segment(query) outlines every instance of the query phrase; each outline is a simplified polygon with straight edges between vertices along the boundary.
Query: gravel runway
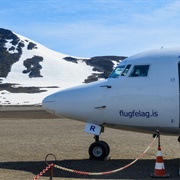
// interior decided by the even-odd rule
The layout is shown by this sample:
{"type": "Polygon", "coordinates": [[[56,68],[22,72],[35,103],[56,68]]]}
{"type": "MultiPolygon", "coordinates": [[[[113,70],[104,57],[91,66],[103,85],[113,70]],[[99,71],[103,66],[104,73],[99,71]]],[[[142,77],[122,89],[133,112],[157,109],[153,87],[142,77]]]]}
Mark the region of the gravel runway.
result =
{"type": "MultiPolygon", "coordinates": [[[[51,153],[55,155],[57,159],[57,164],[65,167],[83,171],[97,172],[108,171],[116,169],[126,165],[138,157],[147,147],[152,140],[152,134],[145,134],[118,130],[106,128],[104,133],[100,136],[100,139],[106,141],[109,145],[111,149],[109,160],[101,161],[89,160],[88,151],[89,146],[94,140],[92,135],[83,132],[85,124],[80,122],[74,121],[68,119],[55,117],[46,112],[40,107],[0,107],[0,180],[25,180],[32,179],[46,167],[45,158],[47,154],[51,153]]],[[[97,176],[92,176],[75,174],[54,168],[54,174],[53,179],[87,179],[141,179],[152,179],[149,174],[154,172],[155,163],[157,151],[157,140],[147,153],[141,159],[131,166],[122,171],[113,174],[97,176]]],[[[180,177],[178,174],[179,168],[180,147],[176,136],[169,136],[161,135],[161,145],[166,172],[170,174],[170,179],[179,179],[180,177]]],[[[49,180],[48,172],[39,178],[41,180],[49,180]]],[[[48,160],[53,162],[53,157],[51,156],[48,160]]]]}

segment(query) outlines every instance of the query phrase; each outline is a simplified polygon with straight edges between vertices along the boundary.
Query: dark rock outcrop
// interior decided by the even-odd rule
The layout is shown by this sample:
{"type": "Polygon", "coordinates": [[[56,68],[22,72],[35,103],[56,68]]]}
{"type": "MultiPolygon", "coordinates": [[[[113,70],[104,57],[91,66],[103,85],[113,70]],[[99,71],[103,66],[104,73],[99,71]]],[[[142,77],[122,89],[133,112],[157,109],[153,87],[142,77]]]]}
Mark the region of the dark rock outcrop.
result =
{"type": "Polygon", "coordinates": [[[29,73],[29,77],[31,78],[36,77],[42,77],[41,72],[40,74],[40,69],[42,69],[42,66],[38,63],[42,61],[43,61],[43,57],[38,56],[34,56],[34,57],[26,59],[23,64],[27,69],[22,72],[25,73],[29,73]]]}
{"type": "Polygon", "coordinates": [[[12,31],[0,28],[0,77],[7,77],[9,72],[11,71],[11,68],[14,63],[18,61],[22,53],[22,48],[24,45],[21,41],[12,31]],[[5,45],[8,41],[13,45],[8,49],[7,48],[5,45]],[[11,51],[16,51],[13,53],[11,53],[11,51]]]}

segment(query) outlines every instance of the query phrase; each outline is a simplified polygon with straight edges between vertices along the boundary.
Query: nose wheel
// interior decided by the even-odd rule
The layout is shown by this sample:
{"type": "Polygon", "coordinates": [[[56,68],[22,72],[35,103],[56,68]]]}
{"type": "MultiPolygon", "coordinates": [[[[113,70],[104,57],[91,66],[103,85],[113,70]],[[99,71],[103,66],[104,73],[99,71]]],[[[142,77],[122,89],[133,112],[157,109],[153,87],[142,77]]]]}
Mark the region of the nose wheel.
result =
{"type": "Polygon", "coordinates": [[[108,156],[110,152],[110,148],[108,144],[106,142],[102,141],[97,141],[93,143],[92,143],[89,148],[89,155],[91,159],[99,160],[103,160],[104,159],[108,156]]]}

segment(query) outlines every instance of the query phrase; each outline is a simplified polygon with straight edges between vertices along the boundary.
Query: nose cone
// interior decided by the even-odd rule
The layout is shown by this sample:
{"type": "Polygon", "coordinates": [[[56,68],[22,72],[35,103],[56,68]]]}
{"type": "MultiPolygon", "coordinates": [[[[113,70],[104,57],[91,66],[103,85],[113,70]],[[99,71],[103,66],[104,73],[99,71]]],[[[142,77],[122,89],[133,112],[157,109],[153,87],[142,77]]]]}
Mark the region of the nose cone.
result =
{"type": "Polygon", "coordinates": [[[42,107],[47,111],[53,114],[54,113],[55,105],[55,99],[56,95],[55,94],[51,94],[53,95],[50,95],[44,98],[42,102],[42,107]]]}

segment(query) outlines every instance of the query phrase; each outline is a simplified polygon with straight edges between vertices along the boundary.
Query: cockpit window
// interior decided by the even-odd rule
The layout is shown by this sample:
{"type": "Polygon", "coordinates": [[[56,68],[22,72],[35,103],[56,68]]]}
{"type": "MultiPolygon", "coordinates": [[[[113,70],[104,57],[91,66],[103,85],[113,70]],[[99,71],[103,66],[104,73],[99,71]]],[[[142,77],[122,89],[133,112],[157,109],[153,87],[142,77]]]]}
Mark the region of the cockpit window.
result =
{"type": "Polygon", "coordinates": [[[126,76],[131,66],[132,65],[127,65],[123,72],[122,72],[121,76],[126,76]]]}
{"type": "Polygon", "coordinates": [[[110,74],[108,78],[118,78],[119,76],[122,72],[125,66],[118,66],[118,68],[117,66],[111,74],[110,74]]]}
{"type": "Polygon", "coordinates": [[[132,70],[131,75],[130,73],[130,77],[144,77],[148,75],[149,67],[151,65],[135,65],[132,70]]]}

